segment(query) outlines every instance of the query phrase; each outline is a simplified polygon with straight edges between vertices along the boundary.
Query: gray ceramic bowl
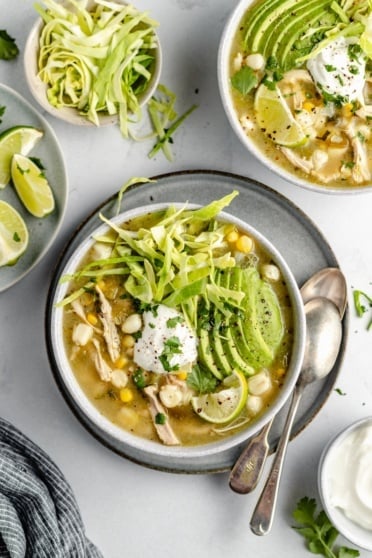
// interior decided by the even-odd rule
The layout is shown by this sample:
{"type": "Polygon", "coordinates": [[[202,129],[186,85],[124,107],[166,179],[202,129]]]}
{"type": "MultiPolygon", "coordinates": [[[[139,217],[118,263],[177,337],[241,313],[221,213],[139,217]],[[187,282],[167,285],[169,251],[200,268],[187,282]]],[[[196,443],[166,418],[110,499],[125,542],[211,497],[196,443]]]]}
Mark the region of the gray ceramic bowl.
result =
{"type": "MultiPolygon", "coordinates": [[[[105,445],[124,456],[149,467],[168,471],[189,473],[225,470],[231,467],[236,457],[236,447],[259,431],[269,419],[278,413],[285,403],[292,391],[302,364],[305,342],[305,317],[302,299],[295,279],[283,258],[273,245],[259,232],[238,218],[223,212],[219,215],[223,220],[236,224],[240,229],[250,234],[261,243],[280,269],[289,291],[294,315],[294,342],[289,369],[283,386],[278,397],[262,416],[238,434],[214,443],[190,447],[169,447],[134,436],[115,425],[103,416],[88,399],[76,379],[69,362],[63,340],[62,329],[63,310],[54,304],[64,298],[69,284],[58,282],[58,278],[75,270],[84,255],[94,242],[93,235],[101,234],[109,228],[104,224],[82,242],[55,277],[56,288],[51,293],[52,298],[47,302],[50,309],[46,327],[48,351],[52,367],[59,386],[74,412],[87,428],[94,435],[105,445]]],[[[116,216],[113,221],[117,223],[123,223],[137,216],[163,209],[171,204],[160,203],[133,209],[116,216]]],[[[178,208],[185,204],[173,203],[178,208]]],[[[199,207],[191,204],[190,208],[199,207]]]]}
{"type": "Polygon", "coordinates": [[[230,124],[233,130],[245,148],[266,167],[286,180],[311,191],[328,194],[354,194],[372,192],[372,184],[361,186],[345,185],[341,187],[330,184],[324,186],[305,179],[285,169],[258,147],[254,141],[245,133],[237,115],[234,105],[231,93],[230,74],[230,59],[233,42],[241,24],[245,13],[256,0],[240,0],[231,13],[227,21],[222,34],[219,47],[217,68],[218,82],[222,104],[230,124]]]}
{"type": "MultiPolygon", "coordinates": [[[[332,484],[335,474],[335,467],[339,467],[341,461],[347,467],[347,459],[343,444],[349,440],[350,442],[350,437],[361,432],[363,428],[368,427],[372,430],[372,417],[367,417],[351,424],[334,437],[325,448],[320,459],[318,474],[318,487],[323,507],[329,518],[339,532],[352,543],[372,552],[372,529],[367,529],[348,517],[341,508],[334,506],[332,495],[332,484]],[[341,460],[337,458],[338,450],[342,452],[341,460]]],[[[356,491],[356,497],[362,500],[369,496],[370,500],[369,512],[362,514],[367,518],[371,519],[372,491],[372,469],[368,464],[372,463],[372,449],[370,440],[367,449],[369,457],[363,470],[363,458],[356,457],[358,463],[349,470],[348,478],[342,478],[342,488],[344,492],[349,484],[358,482],[358,476],[361,480],[362,490],[356,491]]],[[[356,455],[361,443],[359,439],[357,445],[353,447],[353,454],[356,455]]]]}
{"type": "MultiPolygon", "coordinates": [[[[28,36],[25,47],[24,56],[24,66],[26,81],[33,96],[42,108],[52,115],[73,125],[86,126],[92,126],[96,125],[83,115],[76,109],[72,107],[64,107],[58,108],[51,105],[48,100],[47,95],[47,85],[40,78],[38,74],[39,39],[41,31],[44,25],[43,19],[39,18],[33,26],[28,36]]],[[[152,77],[145,91],[139,96],[138,101],[140,106],[144,106],[149,100],[154,93],[158,85],[161,73],[162,65],[162,52],[158,35],[156,35],[157,41],[157,47],[154,51],[155,62],[152,77]]],[[[118,121],[118,115],[111,115],[103,112],[99,114],[99,126],[116,124],[118,121]]]]}

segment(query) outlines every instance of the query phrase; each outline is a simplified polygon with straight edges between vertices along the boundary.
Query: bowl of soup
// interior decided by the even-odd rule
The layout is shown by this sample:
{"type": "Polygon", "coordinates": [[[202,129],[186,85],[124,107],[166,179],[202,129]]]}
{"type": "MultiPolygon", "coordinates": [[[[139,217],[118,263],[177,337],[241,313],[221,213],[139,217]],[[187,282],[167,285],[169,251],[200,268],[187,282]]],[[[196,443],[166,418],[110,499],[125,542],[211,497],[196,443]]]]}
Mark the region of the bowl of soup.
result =
{"type": "Polygon", "coordinates": [[[277,0],[240,0],[227,22],[221,39],[218,57],[218,76],[221,99],[230,124],[243,145],[269,169],[291,182],[314,191],[333,194],[366,192],[371,190],[372,162],[372,138],[371,129],[372,107],[372,67],[369,28],[371,18],[369,4],[352,2],[345,8],[329,0],[304,2],[277,0]]]}
{"type": "Polygon", "coordinates": [[[198,472],[222,470],[232,465],[238,447],[256,432],[282,408],[293,388],[303,360],[305,325],[303,305],[296,281],[282,256],[259,231],[224,210],[237,193],[232,193],[205,206],[177,203],[155,204],[126,211],[109,219],[102,215],[102,224],[80,244],[59,268],[50,295],[46,325],[48,353],[57,382],[72,409],[85,426],[103,443],[122,455],[150,467],[179,472],[198,472]]]}
{"type": "Polygon", "coordinates": [[[149,100],[158,86],[162,64],[162,53],[156,29],[158,24],[146,12],[142,12],[132,5],[119,1],[103,5],[91,0],[79,8],[68,0],[64,3],[39,5],[36,8],[41,17],[35,22],[27,38],[24,55],[24,70],[29,89],[36,100],[48,113],[73,125],[86,126],[119,124],[123,135],[128,136],[128,120],[141,119],[141,109],[149,100]]]}

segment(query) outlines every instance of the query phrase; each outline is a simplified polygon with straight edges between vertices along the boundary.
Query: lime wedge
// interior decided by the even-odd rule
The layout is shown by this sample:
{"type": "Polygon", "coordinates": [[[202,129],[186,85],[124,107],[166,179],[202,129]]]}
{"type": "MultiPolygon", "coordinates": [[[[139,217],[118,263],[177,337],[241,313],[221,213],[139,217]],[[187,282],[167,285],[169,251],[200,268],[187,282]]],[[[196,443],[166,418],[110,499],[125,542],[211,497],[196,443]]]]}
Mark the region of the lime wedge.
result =
{"type": "Polygon", "coordinates": [[[295,119],[283,97],[281,91],[276,87],[272,90],[267,88],[264,84],[261,84],[256,92],[254,106],[257,122],[262,131],[277,144],[288,147],[296,147],[306,143],[307,137],[300,125],[295,119]]]}
{"type": "Polygon", "coordinates": [[[233,373],[224,380],[224,388],[218,392],[205,394],[192,397],[191,403],[194,410],[200,417],[209,422],[217,424],[221,424],[229,422],[237,418],[243,409],[246,403],[248,394],[248,388],[246,379],[242,372],[234,370],[233,373]]]}
{"type": "Polygon", "coordinates": [[[44,175],[42,170],[30,159],[24,155],[16,154],[12,157],[11,168],[11,175],[14,186],[21,200],[25,207],[33,216],[41,218],[52,212],[55,206],[53,193],[47,180],[44,175]]]}
{"type": "Polygon", "coordinates": [[[0,136],[0,189],[2,189],[9,183],[11,175],[10,167],[12,158],[15,153],[20,153],[24,155],[28,154],[43,135],[42,131],[32,127],[26,126],[16,126],[4,131],[0,136]]]}
{"type": "Polygon", "coordinates": [[[20,256],[23,254],[27,247],[29,237],[26,225],[23,219],[17,211],[5,201],[0,200],[0,266],[12,265],[16,263],[20,256]]]}

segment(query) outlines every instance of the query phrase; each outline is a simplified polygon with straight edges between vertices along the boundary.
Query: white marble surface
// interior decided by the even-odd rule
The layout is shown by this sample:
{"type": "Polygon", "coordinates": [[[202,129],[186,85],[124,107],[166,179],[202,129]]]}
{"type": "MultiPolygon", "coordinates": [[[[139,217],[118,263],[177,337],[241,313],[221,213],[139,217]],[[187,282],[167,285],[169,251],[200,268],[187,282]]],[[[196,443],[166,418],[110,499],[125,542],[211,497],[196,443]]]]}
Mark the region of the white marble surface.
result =
{"type": "MultiPolygon", "coordinates": [[[[345,359],[337,383],[345,396],[333,391],[326,405],[308,428],[290,445],[273,529],[269,535],[258,539],[249,531],[249,520],[257,495],[240,496],[229,490],[227,474],[186,476],[157,472],[124,460],[103,447],[85,431],[72,414],[56,388],[47,359],[44,338],[44,311],[47,291],[58,253],[81,220],[132,176],[148,176],[185,169],[215,169],[251,176],[266,183],[292,200],[309,215],[328,239],[347,278],[350,303],[353,287],[372,292],[372,194],[353,196],[329,196],[298,189],[271,174],[246,153],[229,127],[218,93],[216,71],[217,48],[224,23],[235,3],[222,0],[141,0],[136,3],[160,22],[159,34],[164,52],[163,82],[178,94],[178,108],[180,113],[195,102],[200,106],[175,135],[174,160],[171,164],[160,155],[151,161],[147,157],[149,145],[123,141],[116,126],[100,129],[75,128],[45,114],[57,134],[65,156],[69,179],[69,202],[63,226],[51,250],[29,275],[10,289],[0,294],[0,412],[47,451],[60,467],[71,484],[78,500],[88,535],[100,547],[106,558],[133,558],[175,556],[179,558],[222,558],[254,554],[256,558],[286,557],[299,558],[309,555],[300,536],[293,531],[291,513],[297,501],[304,495],[317,498],[316,473],[320,454],[327,440],[348,423],[372,413],[372,332],[366,332],[366,321],[356,317],[351,306],[350,331],[345,359]]],[[[32,0],[0,0],[1,26],[15,37],[22,53],[28,31],[36,17],[32,0]]],[[[25,81],[21,54],[15,62],[0,61],[0,82],[13,87],[34,105],[25,81]]]]}

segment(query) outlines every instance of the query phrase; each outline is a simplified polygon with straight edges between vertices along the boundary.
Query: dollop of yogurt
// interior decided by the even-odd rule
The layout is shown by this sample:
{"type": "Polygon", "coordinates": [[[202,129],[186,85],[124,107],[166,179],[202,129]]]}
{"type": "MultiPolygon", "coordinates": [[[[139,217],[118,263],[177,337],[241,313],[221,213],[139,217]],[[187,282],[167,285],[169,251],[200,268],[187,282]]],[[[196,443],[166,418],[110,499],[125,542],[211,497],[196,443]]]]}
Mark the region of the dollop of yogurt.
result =
{"type": "Polygon", "coordinates": [[[190,365],[197,360],[197,337],[185,321],[183,315],[177,311],[162,304],[158,304],[143,313],[143,327],[140,338],[136,340],[133,357],[136,364],[145,370],[163,374],[174,372],[190,365]]]}
{"type": "Polygon", "coordinates": [[[341,509],[346,516],[357,524],[372,531],[372,424],[367,424],[350,433],[333,451],[329,459],[329,494],[332,505],[341,509]]]}
{"type": "Polygon", "coordinates": [[[307,67],[320,93],[325,92],[338,99],[343,99],[347,102],[363,99],[363,90],[365,83],[365,69],[366,61],[362,51],[354,48],[355,40],[351,38],[339,37],[339,38],[325,46],[316,56],[308,60],[307,67]]]}

